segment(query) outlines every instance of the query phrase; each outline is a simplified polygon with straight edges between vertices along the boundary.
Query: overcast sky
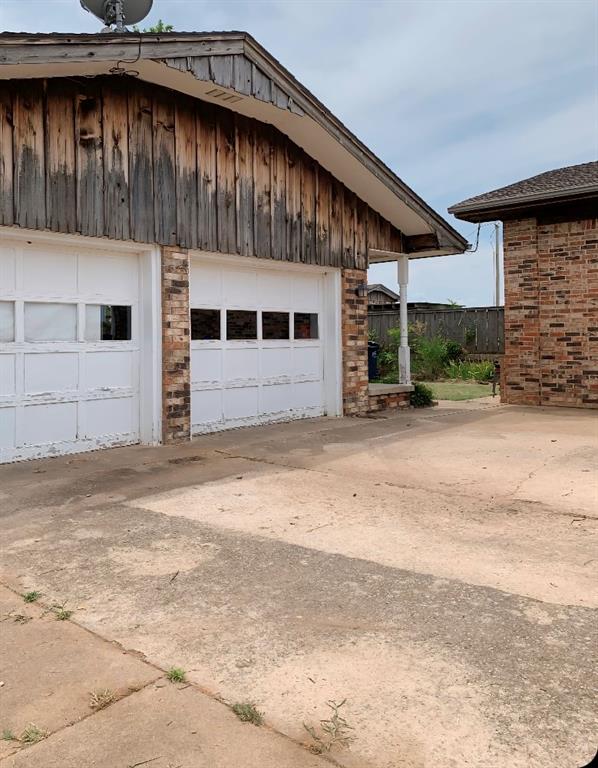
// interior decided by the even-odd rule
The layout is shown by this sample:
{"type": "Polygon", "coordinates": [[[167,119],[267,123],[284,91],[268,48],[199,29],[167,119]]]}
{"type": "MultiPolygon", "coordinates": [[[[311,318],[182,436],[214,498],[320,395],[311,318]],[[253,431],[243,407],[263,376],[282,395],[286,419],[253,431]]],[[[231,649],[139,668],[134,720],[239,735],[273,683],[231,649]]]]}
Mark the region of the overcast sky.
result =
{"type": "MultiPolygon", "coordinates": [[[[180,31],[243,30],[250,32],[410,186],[473,242],[475,225],[458,222],[446,213],[449,204],[552,168],[598,159],[598,0],[437,0],[369,2],[272,0],[268,2],[224,0],[155,0],[147,25],[162,18],[180,31]]],[[[448,298],[473,306],[493,303],[492,226],[483,226],[478,253],[414,262],[411,272],[410,300],[444,301],[448,298]]],[[[97,31],[100,23],[80,8],[78,0],[0,0],[0,28],[13,31],[97,31]]],[[[395,265],[377,265],[370,270],[369,280],[396,288],[395,265]]]]}

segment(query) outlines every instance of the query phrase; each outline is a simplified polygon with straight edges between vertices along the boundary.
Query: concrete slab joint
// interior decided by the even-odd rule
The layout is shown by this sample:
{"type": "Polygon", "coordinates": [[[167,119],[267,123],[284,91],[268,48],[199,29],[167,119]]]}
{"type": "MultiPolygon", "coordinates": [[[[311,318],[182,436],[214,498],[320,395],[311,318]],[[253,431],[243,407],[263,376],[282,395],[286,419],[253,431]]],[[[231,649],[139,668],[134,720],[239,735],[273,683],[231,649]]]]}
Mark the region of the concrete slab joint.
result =
{"type": "Polygon", "coordinates": [[[190,357],[189,284],[189,251],[177,248],[162,247],[161,252],[162,284],[161,292],[162,312],[162,437],[164,444],[182,442],[191,438],[190,357]]]}

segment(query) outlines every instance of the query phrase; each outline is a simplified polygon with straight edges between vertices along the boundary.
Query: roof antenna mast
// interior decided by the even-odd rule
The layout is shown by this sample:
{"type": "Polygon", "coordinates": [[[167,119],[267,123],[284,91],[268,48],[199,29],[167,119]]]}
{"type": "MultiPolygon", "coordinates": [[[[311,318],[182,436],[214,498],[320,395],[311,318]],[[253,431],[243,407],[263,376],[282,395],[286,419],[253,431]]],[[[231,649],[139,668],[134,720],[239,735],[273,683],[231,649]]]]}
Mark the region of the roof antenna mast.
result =
{"type": "Polygon", "coordinates": [[[112,26],[117,33],[126,33],[128,24],[136,24],[146,17],[152,8],[153,0],[80,0],[81,6],[102,21],[106,26],[103,31],[112,31],[112,26]]]}
{"type": "Polygon", "coordinates": [[[106,18],[107,24],[114,24],[116,32],[121,33],[126,32],[124,21],[124,4],[123,0],[109,0],[106,4],[106,18]]]}

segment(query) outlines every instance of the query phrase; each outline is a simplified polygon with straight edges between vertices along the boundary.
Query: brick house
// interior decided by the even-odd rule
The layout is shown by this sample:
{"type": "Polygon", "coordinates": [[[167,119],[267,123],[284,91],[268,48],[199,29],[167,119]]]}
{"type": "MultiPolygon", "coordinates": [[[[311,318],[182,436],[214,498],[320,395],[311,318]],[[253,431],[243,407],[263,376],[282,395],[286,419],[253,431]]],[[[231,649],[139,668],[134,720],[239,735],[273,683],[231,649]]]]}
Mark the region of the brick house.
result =
{"type": "Polygon", "coordinates": [[[408,348],[402,349],[403,381],[392,393],[370,395],[367,374],[367,266],[375,261],[399,262],[406,300],[407,260],[465,251],[466,241],[390,170],[254,39],[243,33],[196,33],[125,34],[0,34],[0,462],[128,444],[171,442],[219,429],[322,415],[362,414],[385,405],[405,405],[409,398],[408,348]]]}
{"type": "Polygon", "coordinates": [[[505,352],[501,395],[503,402],[514,404],[598,408],[598,161],[550,171],[464,201],[448,209],[459,218],[470,222],[503,221],[505,304],[505,352]]]}

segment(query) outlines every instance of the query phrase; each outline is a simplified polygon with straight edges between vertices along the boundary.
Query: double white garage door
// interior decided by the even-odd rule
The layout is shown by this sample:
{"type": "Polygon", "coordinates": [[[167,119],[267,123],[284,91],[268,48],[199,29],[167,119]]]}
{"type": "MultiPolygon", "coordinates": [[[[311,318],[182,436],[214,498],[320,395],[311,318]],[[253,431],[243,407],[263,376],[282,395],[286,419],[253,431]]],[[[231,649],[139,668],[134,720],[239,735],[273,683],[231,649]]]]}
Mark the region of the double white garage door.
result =
{"type": "MultiPolygon", "coordinates": [[[[0,233],[0,462],[55,455],[139,442],[158,442],[160,433],[160,296],[158,251],[136,252],[84,238],[56,239],[0,233]]],[[[190,291],[191,319],[191,428],[195,434],[233,427],[340,412],[338,275],[294,265],[273,265],[236,258],[202,256],[191,260],[190,291]]]]}

